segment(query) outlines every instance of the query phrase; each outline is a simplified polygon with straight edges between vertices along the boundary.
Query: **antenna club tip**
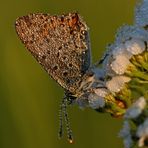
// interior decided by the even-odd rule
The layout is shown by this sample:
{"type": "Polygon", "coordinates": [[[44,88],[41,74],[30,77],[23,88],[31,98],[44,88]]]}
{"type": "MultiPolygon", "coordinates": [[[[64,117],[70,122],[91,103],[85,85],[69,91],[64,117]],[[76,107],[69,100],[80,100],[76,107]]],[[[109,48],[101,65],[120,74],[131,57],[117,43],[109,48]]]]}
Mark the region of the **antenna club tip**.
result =
{"type": "Polygon", "coordinates": [[[74,143],[73,139],[68,139],[69,143],[72,144],[74,143]]]}

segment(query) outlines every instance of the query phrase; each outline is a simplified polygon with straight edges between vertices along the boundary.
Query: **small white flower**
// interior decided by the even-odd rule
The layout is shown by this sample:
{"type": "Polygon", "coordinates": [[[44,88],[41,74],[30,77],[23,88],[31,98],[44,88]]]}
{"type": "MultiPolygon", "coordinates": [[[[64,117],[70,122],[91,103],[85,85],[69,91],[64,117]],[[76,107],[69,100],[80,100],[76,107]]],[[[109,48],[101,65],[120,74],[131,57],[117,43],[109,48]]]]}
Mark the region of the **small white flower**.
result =
{"type": "Polygon", "coordinates": [[[88,98],[89,106],[94,109],[97,109],[101,107],[101,108],[105,106],[105,101],[103,97],[100,97],[94,93],[91,93],[88,98]]]}
{"type": "Polygon", "coordinates": [[[144,97],[140,97],[134,104],[133,102],[133,105],[126,111],[125,118],[130,118],[128,119],[132,118],[130,119],[138,117],[142,112],[144,109],[146,105],[146,101],[144,97]]]}
{"type": "Polygon", "coordinates": [[[123,55],[120,55],[116,57],[116,58],[110,65],[112,69],[115,73],[119,75],[124,74],[127,68],[130,63],[129,59],[123,55]]]}
{"type": "Polygon", "coordinates": [[[142,0],[142,2],[138,4],[136,8],[135,19],[135,23],[139,26],[143,27],[147,25],[148,25],[148,0],[142,0]]]}
{"type": "Polygon", "coordinates": [[[122,137],[124,142],[125,148],[131,148],[132,142],[131,134],[130,131],[131,129],[129,124],[128,121],[124,121],[123,127],[124,128],[120,131],[119,136],[122,137]]]}
{"type": "Polygon", "coordinates": [[[115,60],[117,56],[121,55],[127,58],[128,59],[129,59],[133,56],[132,55],[131,53],[127,51],[125,44],[122,44],[122,43],[118,45],[113,49],[112,53],[115,60]]]}
{"type": "Polygon", "coordinates": [[[144,143],[146,139],[148,142],[148,118],[147,118],[142,125],[139,126],[136,133],[137,137],[139,137],[138,146],[140,147],[144,146],[144,143]]]}
{"type": "Polygon", "coordinates": [[[118,92],[122,89],[125,84],[126,83],[130,81],[131,79],[129,77],[125,76],[116,76],[114,77],[110,80],[106,82],[106,87],[112,92],[118,92]]]}
{"type": "Polygon", "coordinates": [[[125,44],[127,51],[133,54],[134,55],[140,54],[141,53],[145,50],[145,46],[144,41],[141,41],[143,40],[133,38],[133,39],[126,41],[125,44]]]}

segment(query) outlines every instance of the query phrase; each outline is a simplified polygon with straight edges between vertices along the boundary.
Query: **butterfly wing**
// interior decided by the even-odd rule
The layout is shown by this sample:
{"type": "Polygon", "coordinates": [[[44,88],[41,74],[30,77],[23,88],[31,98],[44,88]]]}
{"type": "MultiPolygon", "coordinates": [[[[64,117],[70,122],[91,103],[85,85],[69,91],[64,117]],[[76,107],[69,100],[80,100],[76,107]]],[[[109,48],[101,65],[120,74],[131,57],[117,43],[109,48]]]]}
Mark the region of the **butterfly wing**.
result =
{"type": "Polygon", "coordinates": [[[74,93],[79,86],[83,76],[86,72],[90,66],[90,62],[91,62],[89,37],[88,28],[87,26],[80,16],[76,13],[71,13],[59,16],[55,16],[47,14],[31,14],[18,18],[15,25],[18,36],[38,62],[39,62],[48,73],[53,78],[64,88],[72,93],[74,93]]]}

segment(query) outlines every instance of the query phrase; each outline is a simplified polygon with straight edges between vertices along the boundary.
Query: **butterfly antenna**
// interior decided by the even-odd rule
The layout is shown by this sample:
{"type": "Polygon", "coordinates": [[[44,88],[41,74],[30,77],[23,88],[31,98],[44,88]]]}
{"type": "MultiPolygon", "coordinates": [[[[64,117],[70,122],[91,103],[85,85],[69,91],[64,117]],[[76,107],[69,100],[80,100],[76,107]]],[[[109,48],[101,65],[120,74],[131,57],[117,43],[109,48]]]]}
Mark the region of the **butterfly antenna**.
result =
{"type": "Polygon", "coordinates": [[[60,111],[59,116],[60,122],[59,137],[61,138],[63,135],[63,114],[64,116],[66,127],[67,134],[69,143],[73,143],[73,140],[72,131],[70,127],[69,116],[68,118],[67,107],[67,103],[68,99],[67,101],[67,96],[65,96],[62,101],[60,107],[60,111]]]}
{"type": "Polygon", "coordinates": [[[67,96],[65,100],[64,98],[63,108],[63,112],[65,119],[66,127],[68,139],[70,143],[73,143],[73,140],[72,131],[70,127],[70,124],[67,110],[67,96]]]}
{"type": "Polygon", "coordinates": [[[62,138],[63,134],[63,100],[65,99],[62,99],[62,102],[60,104],[59,117],[59,133],[58,134],[59,138],[62,138]]]}

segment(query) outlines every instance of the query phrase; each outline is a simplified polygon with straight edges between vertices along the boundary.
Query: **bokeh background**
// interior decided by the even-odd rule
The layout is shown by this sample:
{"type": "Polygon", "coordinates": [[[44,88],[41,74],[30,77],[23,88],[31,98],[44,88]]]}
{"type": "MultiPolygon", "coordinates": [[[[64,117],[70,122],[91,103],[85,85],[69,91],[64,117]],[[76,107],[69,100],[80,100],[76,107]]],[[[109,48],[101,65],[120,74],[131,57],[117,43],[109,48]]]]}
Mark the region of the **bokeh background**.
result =
{"type": "Polygon", "coordinates": [[[68,109],[70,117],[71,125],[74,135],[74,144],[70,145],[67,141],[66,134],[61,141],[59,140],[57,135],[58,131],[59,118],[58,117],[59,106],[63,93],[62,88],[52,80],[42,68],[28,52],[18,38],[15,31],[14,24],[16,18],[25,14],[40,12],[54,14],[60,14],[64,12],[78,11],[87,23],[90,29],[93,62],[97,61],[103,53],[106,45],[114,40],[114,36],[117,28],[125,23],[132,24],[134,8],[136,1],[134,0],[76,0],[23,0],[25,1],[17,0],[1,0],[0,5],[0,148],[75,148],[79,148],[83,147],[88,148],[98,148],[96,147],[105,148],[123,148],[122,140],[118,138],[117,134],[122,125],[122,119],[115,119],[106,114],[100,114],[90,109],[80,110],[77,106],[73,106],[68,109]]]}

